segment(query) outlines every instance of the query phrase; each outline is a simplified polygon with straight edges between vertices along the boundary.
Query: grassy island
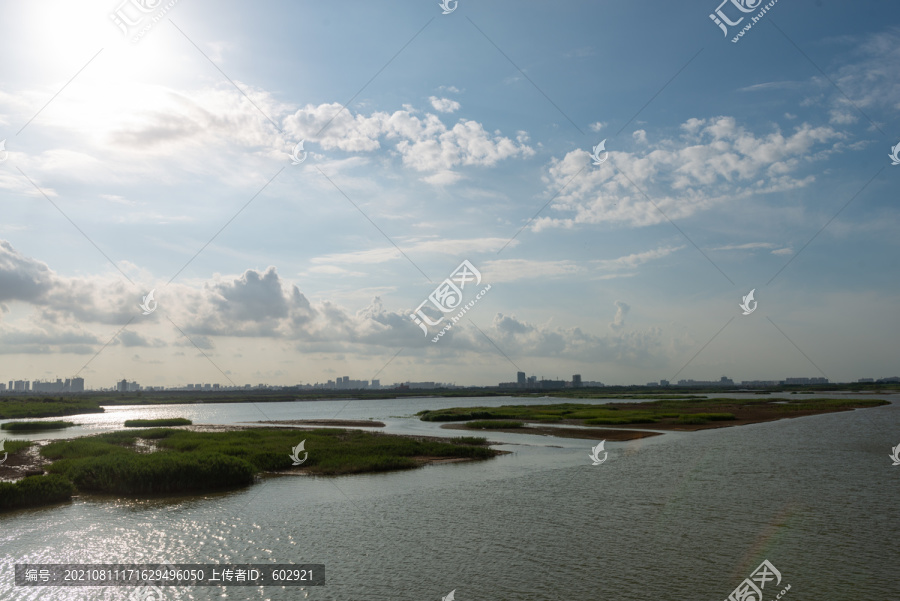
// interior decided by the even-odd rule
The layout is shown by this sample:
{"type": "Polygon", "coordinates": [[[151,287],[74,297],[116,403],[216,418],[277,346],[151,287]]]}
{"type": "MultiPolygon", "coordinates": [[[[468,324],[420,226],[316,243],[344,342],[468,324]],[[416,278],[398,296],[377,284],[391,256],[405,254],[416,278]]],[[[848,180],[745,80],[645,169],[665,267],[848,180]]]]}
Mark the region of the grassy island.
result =
{"type": "Polygon", "coordinates": [[[38,431],[63,429],[77,425],[68,421],[56,420],[54,421],[24,421],[8,422],[0,425],[0,429],[17,432],[22,431],[38,431]]]}
{"type": "Polygon", "coordinates": [[[139,419],[127,420],[123,423],[126,428],[141,428],[164,427],[192,425],[192,421],[185,418],[162,418],[158,419],[139,419]]]}
{"type": "MultiPolygon", "coordinates": [[[[590,434],[607,435],[614,430],[601,431],[567,428],[531,426],[526,424],[549,424],[579,426],[614,426],[618,429],[640,427],[658,430],[695,430],[763,422],[787,418],[887,405],[889,401],[827,398],[804,399],[764,398],[742,399],[712,398],[690,398],[631,403],[586,404],[565,403],[538,405],[506,405],[499,407],[463,407],[422,411],[417,414],[422,421],[445,422],[468,422],[463,424],[443,426],[460,429],[484,429],[498,431],[511,431],[581,438],[591,438],[590,434]]],[[[626,434],[613,439],[623,440],[634,437],[626,434]]]]}
{"type": "MultiPolygon", "coordinates": [[[[132,496],[187,493],[234,489],[252,484],[257,476],[264,473],[298,473],[324,476],[408,469],[435,462],[486,459],[502,453],[488,448],[485,438],[463,437],[441,440],[338,429],[244,428],[213,432],[155,428],[113,432],[69,440],[53,441],[39,449],[41,467],[51,475],[31,477],[12,483],[0,483],[0,510],[58,502],[77,492],[118,494],[132,496]],[[302,440],[305,448],[297,453],[302,463],[296,467],[290,453],[302,440]]],[[[34,444],[27,441],[14,441],[17,449],[34,444]]]]}
{"type": "Polygon", "coordinates": [[[0,397],[0,419],[32,418],[49,417],[60,417],[79,414],[94,413],[103,413],[104,411],[97,400],[80,398],[20,397],[0,397]]]}

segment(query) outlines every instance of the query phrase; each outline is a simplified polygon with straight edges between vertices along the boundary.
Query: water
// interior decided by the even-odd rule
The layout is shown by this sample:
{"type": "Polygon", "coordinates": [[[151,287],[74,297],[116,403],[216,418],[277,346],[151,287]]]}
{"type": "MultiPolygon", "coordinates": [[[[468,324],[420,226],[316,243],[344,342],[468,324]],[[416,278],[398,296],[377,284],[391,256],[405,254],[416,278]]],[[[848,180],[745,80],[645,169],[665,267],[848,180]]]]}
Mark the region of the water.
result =
{"type": "MultiPolygon", "coordinates": [[[[831,601],[884,601],[900,599],[895,547],[900,521],[900,467],[891,466],[890,448],[900,443],[900,412],[896,403],[887,407],[689,433],[672,433],[631,442],[606,442],[610,460],[593,467],[588,457],[591,441],[502,433],[486,434],[512,453],[484,462],[438,465],[405,472],[325,478],[278,477],[236,492],[160,500],[133,500],[85,497],[61,506],[0,515],[0,598],[20,600],[126,600],[131,588],[15,588],[12,567],[15,562],[324,563],[327,585],[307,588],[201,587],[164,589],[166,600],[220,599],[437,600],[456,588],[456,600],[639,600],[724,599],[764,558],[775,564],[791,589],[782,599],[827,599],[831,601]]],[[[406,417],[420,410],[454,406],[539,403],[547,400],[491,399],[417,399],[110,408],[105,415],[75,416],[84,434],[117,428],[129,417],[186,416],[198,423],[235,423],[260,419],[375,418],[397,433],[454,436],[460,433],[406,417]]]]}

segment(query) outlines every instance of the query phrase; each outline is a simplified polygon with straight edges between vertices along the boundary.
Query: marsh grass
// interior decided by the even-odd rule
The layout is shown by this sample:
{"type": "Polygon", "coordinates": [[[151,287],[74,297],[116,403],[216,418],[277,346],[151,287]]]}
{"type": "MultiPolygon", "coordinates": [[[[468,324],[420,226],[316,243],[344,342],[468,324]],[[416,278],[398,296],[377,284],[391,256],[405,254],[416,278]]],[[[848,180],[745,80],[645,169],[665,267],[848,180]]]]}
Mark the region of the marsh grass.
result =
{"type": "Polygon", "coordinates": [[[482,420],[480,421],[472,421],[465,424],[466,428],[477,429],[504,429],[521,428],[525,427],[524,422],[520,421],[496,420],[482,420]]]}
{"type": "Polygon", "coordinates": [[[47,470],[70,479],[79,490],[125,494],[170,493],[236,488],[252,483],[254,476],[260,472],[292,469],[291,449],[304,439],[308,456],[301,469],[311,474],[330,475],[385,471],[418,467],[421,457],[452,457],[482,459],[497,455],[479,438],[461,438],[438,442],[368,432],[333,429],[304,430],[256,428],[226,432],[198,432],[160,428],[107,433],[73,440],[52,442],[41,449],[42,455],[54,461],[47,470]],[[136,445],[139,440],[154,440],[157,451],[140,453],[136,445]]]}
{"type": "Polygon", "coordinates": [[[4,440],[4,451],[11,454],[19,452],[32,446],[35,444],[33,441],[25,440],[4,440]]]}
{"type": "Polygon", "coordinates": [[[0,482],[0,511],[4,511],[24,507],[44,505],[69,500],[75,491],[71,482],[62,476],[52,474],[44,476],[28,476],[16,482],[0,482]]]}
{"type": "Polygon", "coordinates": [[[41,398],[30,398],[12,397],[0,399],[0,419],[54,417],[90,413],[100,413],[105,412],[97,400],[54,398],[45,397],[41,398]]]}
{"type": "Polygon", "coordinates": [[[437,422],[466,421],[466,426],[487,429],[514,427],[498,424],[516,420],[539,423],[568,421],[585,425],[618,425],[656,423],[672,425],[705,424],[711,422],[752,418],[758,420],[761,415],[765,419],[777,418],[789,413],[816,411],[827,412],[888,404],[883,400],[832,399],[790,399],[769,397],[744,399],[712,398],[671,398],[647,402],[609,405],[563,403],[543,405],[506,405],[499,407],[461,407],[417,412],[421,420],[437,422]]]}
{"type": "Polygon", "coordinates": [[[75,423],[67,421],[57,420],[55,421],[22,421],[8,422],[0,425],[0,429],[11,431],[36,431],[64,429],[76,425],[75,423]]]}

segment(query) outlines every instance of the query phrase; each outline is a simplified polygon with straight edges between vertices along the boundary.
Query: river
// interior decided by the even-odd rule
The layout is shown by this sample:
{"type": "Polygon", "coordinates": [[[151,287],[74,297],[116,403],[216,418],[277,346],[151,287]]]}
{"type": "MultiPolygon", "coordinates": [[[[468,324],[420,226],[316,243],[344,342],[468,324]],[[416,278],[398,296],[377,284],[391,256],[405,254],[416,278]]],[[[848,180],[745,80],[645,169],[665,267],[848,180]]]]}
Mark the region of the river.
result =
{"type": "MultiPolygon", "coordinates": [[[[893,601],[900,598],[900,566],[896,561],[900,516],[900,466],[891,466],[890,448],[900,443],[900,395],[879,395],[892,401],[890,406],[689,433],[675,433],[627,442],[606,442],[609,460],[595,467],[588,457],[592,441],[503,433],[486,433],[510,454],[480,462],[435,465],[403,472],[337,477],[271,477],[238,492],[146,500],[82,496],[64,505],[0,514],[0,599],[37,601],[126,600],[133,589],[113,587],[63,588],[14,586],[14,563],[324,563],[327,584],[307,587],[164,587],[164,600],[221,600],[438,601],[455,589],[455,601],[724,600],[765,558],[781,572],[782,581],[765,587],[763,601],[771,601],[789,583],[783,601],[893,601]]],[[[355,401],[108,407],[106,413],[67,418],[81,425],[61,432],[37,434],[34,438],[71,437],[118,429],[125,419],[182,416],[202,425],[285,419],[376,419],[388,425],[380,431],[400,434],[461,435],[411,417],[418,410],[457,406],[541,403],[547,399],[493,398],[428,398],[355,401]]]]}

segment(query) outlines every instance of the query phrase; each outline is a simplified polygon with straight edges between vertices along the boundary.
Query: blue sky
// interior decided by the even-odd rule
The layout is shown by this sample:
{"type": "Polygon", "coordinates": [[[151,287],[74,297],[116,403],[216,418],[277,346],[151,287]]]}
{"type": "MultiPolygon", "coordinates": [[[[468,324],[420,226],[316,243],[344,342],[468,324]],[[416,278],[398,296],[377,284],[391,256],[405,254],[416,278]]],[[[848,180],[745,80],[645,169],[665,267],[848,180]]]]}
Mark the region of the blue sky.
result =
{"type": "MultiPolygon", "coordinates": [[[[0,73],[0,133],[8,153],[0,168],[0,380],[83,376],[88,386],[104,387],[122,378],[166,387],[191,382],[295,384],[350,377],[483,384],[512,380],[518,369],[537,376],[633,385],[664,379],[778,379],[798,375],[842,380],[897,375],[898,217],[891,148],[900,142],[900,10],[887,2],[778,2],[735,44],[710,20],[718,2],[460,3],[446,16],[436,2],[238,3],[179,0],[134,44],[108,18],[121,3],[3,2],[0,47],[11,62],[0,73]],[[437,343],[408,317],[463,260],[472,262],[492,289],[437,343]],[[609,159],[595,166],[589,152],[604,138],[609,159]],[[759,308],[745,316],[738,305],[752,288],[759,308]],[[153,289],[158,310],[144,316],[138,304],[153,289]],[[294,166],[289,153],[301,139],[308,159],[294,166]]],[[[743,14],[730,4],[721,9],[733,19],[743,14]]]]}

